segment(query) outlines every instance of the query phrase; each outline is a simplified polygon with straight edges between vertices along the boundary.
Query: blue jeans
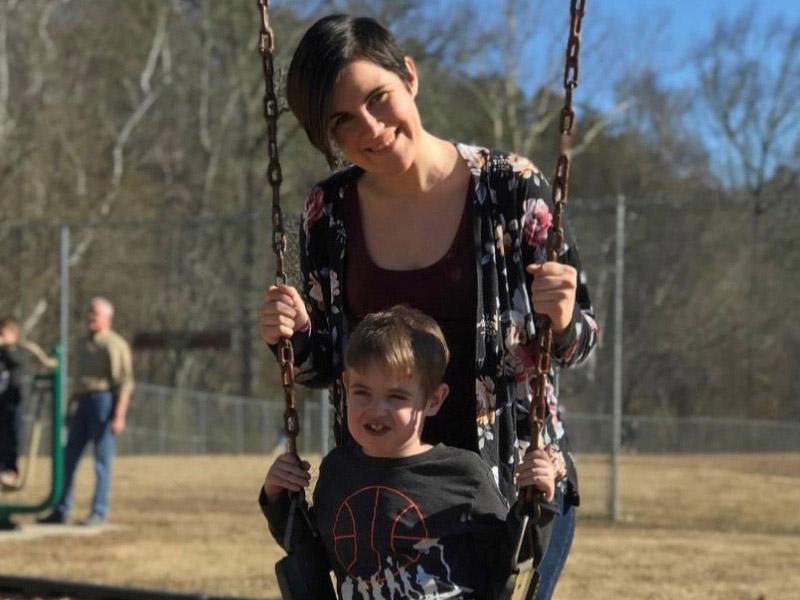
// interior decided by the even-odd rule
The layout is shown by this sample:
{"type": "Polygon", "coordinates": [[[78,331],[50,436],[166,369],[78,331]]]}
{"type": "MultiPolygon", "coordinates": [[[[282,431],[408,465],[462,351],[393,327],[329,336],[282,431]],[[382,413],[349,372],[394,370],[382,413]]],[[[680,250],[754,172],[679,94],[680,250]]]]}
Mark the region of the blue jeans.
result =
{"type": "Polygon", "coordinates": [[[554,518],[550,541],[544,556],[538,568],[541,577],[535,600],[550,600],[567,559],[574,536],[576,520],[575,508],[569,497],[562,495],[562,514],[554,518]]]}
{"type": "Polygon", "coordinates": [[[96,484],[91,512],[106,517],[109,508],[113,459],[115,452],[116,440],[110,426],[114,410],[114,398],[111,392],[92,392],[80,396],[77,408],[70,422],[69,432],[65,455],[65,484],[62,498],[56,510],[66,517],[72,508],[74,475],[87,444],[91,441],[94,447],[96,484]]]}

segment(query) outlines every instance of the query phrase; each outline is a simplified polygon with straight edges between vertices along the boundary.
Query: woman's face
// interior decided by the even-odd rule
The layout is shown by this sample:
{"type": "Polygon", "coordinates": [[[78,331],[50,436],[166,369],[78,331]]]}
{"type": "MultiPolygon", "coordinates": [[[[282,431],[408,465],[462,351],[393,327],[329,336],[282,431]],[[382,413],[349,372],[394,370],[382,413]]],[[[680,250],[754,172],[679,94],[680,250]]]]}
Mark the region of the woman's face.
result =
{"type": "Polygon", "coordinates": [[[411,81],[406,82],[395,74],[374,63],[363,60],[354,61],[342,70],[334,91],[331,111],[328,123],[331,136],[347,159],[368,172],[385,175],[397,175],[406,171],[413,163],[422,132],[420,117],[414,100],[417,92],[417,77],[413,61],[407,57],[406,62],[411,81]]]}

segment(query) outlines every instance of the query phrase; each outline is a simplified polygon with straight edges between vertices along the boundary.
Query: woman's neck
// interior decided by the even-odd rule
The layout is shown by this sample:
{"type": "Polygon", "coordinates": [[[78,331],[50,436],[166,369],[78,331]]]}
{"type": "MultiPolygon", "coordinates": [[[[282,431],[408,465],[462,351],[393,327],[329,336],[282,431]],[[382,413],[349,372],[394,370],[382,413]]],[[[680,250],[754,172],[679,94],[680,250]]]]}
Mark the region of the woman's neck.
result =
{"type": "Polygon", "coordinates": [[[423,198],[455,172],[459,159],[458,151],[454,145],[449,142],[436,137],[424,131],[414,159],[410,168],[397,176],[377,175],[368,172],[363,175],[361,184],[366,186],[370,191],[383,198],[423,198]]]}

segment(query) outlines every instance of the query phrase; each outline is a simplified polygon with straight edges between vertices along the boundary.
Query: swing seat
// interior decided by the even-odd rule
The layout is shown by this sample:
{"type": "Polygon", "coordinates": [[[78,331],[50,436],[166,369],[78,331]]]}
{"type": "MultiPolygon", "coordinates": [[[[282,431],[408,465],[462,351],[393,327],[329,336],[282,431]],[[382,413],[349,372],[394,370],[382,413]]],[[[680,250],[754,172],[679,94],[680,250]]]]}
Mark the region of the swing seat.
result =
{"type": "Polygon", "coordinates": [[[539,585],[540,575],[534,566],[533,559],[528,559],[518,564],[510,576],[507,591],[509,600],[533,600],[539,585]]]}
{"type": "Polygon", "coordinates": [[[316,543],[298,544],[286,557],[276,562],[275,571],[281,594],[282,600],[338,600],[331,580],[329,568],[325,557],[316,543]]]}
{"type": "Polygon", "coordinates": [[[319,535],[312,517],[309,513],[309,508],[302,494],[292,494],[288,518],[288,526],[284,536],[284,547],[287,551],[287,556],[277,562],[275,566],[275,572],[281,594],[282,600],[338,600],[330,575],[331,568],[319,539],[319,535]]]}
{"type": "Polygon", "coordinates": [[[512,509],[519,521],[519,526],[516,530],[517,535],[513,542],[512,562],[509,577],[496,588],[495,599],[500,600],[533,600],[536,594],[541,576],[537,569],[540,564],[549,541],[549,529],[538,530],[538,526],[548,524],[554,516],[554,507],[548,503],[534,502],[533,504],[517,503],[512,509]]]}
{"type": "Polygon", "coordinates": [[[536,567],[541,558],[541,553],[536,552],[534,536],[530,530],[536,523],[525,516],[517,538],[514,545],[516,549],[508,578],[495,590],[495,599],[500,600],[533,600],[539,585],[540,576],[536,567]]]}

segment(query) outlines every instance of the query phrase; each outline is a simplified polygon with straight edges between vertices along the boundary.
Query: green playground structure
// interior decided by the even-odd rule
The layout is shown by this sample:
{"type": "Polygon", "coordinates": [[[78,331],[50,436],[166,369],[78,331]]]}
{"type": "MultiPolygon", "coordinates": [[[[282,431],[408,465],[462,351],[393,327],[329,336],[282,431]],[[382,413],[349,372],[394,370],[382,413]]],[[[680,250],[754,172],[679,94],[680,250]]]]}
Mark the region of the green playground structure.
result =
{"type": "Polygon", "coordinates": [[[52,473],[49,495],[39,504],[8,504],[0,501],[0,531],[17,529],[17,525],[10,519],[13,514],[36,513],[50,510],[59,502],[64,486],[64,448],[63,437],[65,408],[64,404],[65,390],[65,382],[63,349],[59,344],[55,349],[57,364],[56,369],[52,373],[36,375],[33,379],[33,390],[32,397],[37,397],[28,443],[30,449],[19,486],[4,491],[13,492],[21,490],[32,473],[32,466],[36,459],[41,433],[44,403],[40,395],[49,395],[51,402],[51,465],[52,473]]]}

